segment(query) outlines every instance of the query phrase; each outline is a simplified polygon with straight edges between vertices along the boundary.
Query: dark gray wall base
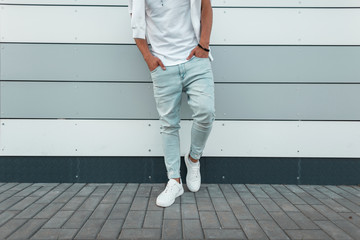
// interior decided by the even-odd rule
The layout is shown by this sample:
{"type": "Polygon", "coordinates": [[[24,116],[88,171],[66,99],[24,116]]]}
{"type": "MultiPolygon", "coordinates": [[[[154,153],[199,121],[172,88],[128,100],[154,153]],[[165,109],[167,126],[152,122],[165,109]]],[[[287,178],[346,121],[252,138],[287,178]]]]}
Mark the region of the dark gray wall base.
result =
{"type": "MultiPolygon", "coordinates": [[[[162,157],[16,157],[4,157],[0,158],[0,182],[72,182],[113,183],[117,182],[160,183],[167,181],[166,170],[162,157]]],[[[254,158],[222,157],[203,157],[201,163],[202,183],[233,183],[276,184],[343,184],[356,185],[360,183],[360,159],[347,159],[333,158],[329,159],[315,158],[254,158]]],[[[182,179],[185,184],[186,168],[182,160],[182,179]]]]}

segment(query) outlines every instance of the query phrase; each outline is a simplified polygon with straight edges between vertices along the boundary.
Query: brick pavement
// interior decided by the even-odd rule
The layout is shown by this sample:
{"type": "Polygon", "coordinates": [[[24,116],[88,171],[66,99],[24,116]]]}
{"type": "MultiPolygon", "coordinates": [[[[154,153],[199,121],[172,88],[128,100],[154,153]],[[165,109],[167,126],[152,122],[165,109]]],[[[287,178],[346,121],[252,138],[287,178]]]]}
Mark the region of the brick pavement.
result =
{"type": "Polygon", "coordinates": [[[169,208],[160,208],[155,205],[156,196],[163,190],[166,184],[153,184],[117,183],[113,184],[55,183],[0,183],[0,239],[141,239],[308,239],[360,239],[360,186],[291,185],[225,184],[203,184],[199,192],[194,193],[187,191],[169,208]]]}

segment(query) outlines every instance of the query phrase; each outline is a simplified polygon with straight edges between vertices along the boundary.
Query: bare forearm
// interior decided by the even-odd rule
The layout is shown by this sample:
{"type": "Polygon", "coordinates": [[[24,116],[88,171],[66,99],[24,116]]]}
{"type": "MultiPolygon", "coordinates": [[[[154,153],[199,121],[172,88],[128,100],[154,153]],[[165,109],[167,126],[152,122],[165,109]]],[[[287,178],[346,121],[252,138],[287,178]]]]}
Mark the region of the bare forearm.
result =
{"type": "Polygon", "coordinates": [[[146,39],[135,38],[135,41],[138,48],[142,54],[146,62],[148,58],[152,56],[152,55],[149,49],[148,44],[146,40],[146,39]]]}
{"type": "Polygon", "coordinates": [[[147,63],[148,67],[150,71],[154,70],[157,66],[162,66],[160,67],[164,70],[166,69],[161,60],[158,58],[152,55],[149,49],[146,39],[135,38],[135,41],[138,48],[142,54],[146,63],[147,63]]]}
{"type": "Polygon", "coordinates": [[[209,47],[211,31],[212,29],[213,13],[210,0],[202,0],[201,19],[201,32],[200,43],[203,47],[207,48],[209,47]]]}

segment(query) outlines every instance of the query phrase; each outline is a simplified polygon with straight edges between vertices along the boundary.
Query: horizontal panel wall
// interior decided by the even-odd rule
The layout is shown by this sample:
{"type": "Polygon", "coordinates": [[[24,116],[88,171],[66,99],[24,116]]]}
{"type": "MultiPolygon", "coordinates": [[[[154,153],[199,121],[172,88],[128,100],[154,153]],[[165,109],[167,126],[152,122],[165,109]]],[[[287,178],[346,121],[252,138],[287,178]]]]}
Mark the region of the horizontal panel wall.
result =
{"type": "MultiPolygon", "coordinates": [[[[212,53],[215,59],[212,63],[215,82],[307,82],[338,83],[355,82],[360,83],[360,69],[359,64],[360,46],[227,46],[212,46],[212,53]]],[[[151,82],[149,72],[140,52],[135,45],[67,44],[4,44],[0,45],[0,66],[2,70],[0,74],[0,80],[55,81],[102,81],[151,82]]]]}
{"type": "MultiPolygon", "coordinates": [[[[212,0],[212,6],[215,7],[280,7],[360,7],[360,0],[304,0],[301,1],[297,0],[212,0]]],[[[71,5],[114,5],[127,6],[129,0],[64,0],[1,0],[1,4],[34,4],[71,5]]]]}
{"type": "MultiPolygon", "coordinates": [[[[162,156],[162,148],[160,142],[159,121],[141,120],[133,121],[115,120],[15,120],[1,119],[0,124],[0,156],[9,156],[13,155],[26,156],[46,156],[50,155],[57,156],[162,156]]],[[[288,122],[246,121],[216,121],[204,152],[204,156],[220,156],[229,157],[233,156],[252,157],[360,157],[360,122],[300,122],[292,121],[288,122]]],[[[180,133],[181,143],[181,154],[184,155],[188,151],[190,138],[191,121],[182,121],[180,133]]]]}
{"type": "MultiPolygon", "coordinates": [[[[1,86],[1,118],[105,118],[128,119],[157,119],[158,115],[155,106],[152,87],[152,83],[100,83],[78,82],[14,82],[2,81],[1,86]]],[[[217,119],[246,119],[301,120],[360,120],[360,84],[215,84],[216,111],[217,119]]],[[[191,112],[186,103],[187,98],[183,97],[182,119],[191,119],[191,112]]]]}
{"type": "MultiPolygon", "coordinates": [[[[306,8],[302,9],[290,8],[214,8],[214,20],[211,44],[221,44],[226,45],[241,44],[262,45],[267,44],[278,45],[360,45],[360,8],[349,8],[345,9],[339,8],[306,8]]],[[[131,36],[130,18],[126,7],[64,6],[36,6],[14,5],[2,5],[0,9],[1,20],[0,25],[0,36],[2,42],[43,42],[56,43],[60,42],[67,43],[119,43],[126,44],[135,43],[131,36]]]]}

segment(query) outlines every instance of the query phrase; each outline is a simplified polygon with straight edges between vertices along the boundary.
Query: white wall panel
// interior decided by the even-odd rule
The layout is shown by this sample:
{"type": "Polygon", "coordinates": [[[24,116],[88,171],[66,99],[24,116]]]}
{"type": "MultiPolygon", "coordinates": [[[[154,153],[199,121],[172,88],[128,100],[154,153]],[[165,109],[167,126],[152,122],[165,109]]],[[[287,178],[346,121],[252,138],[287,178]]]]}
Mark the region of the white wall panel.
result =
{"type": "MultiPolygon", "coordinates": [[[[159,121],[141,120],[134,121],[118,120],[17,120],[1,119],[0,124],[0,156],[162,156],[161,140],[159,130],[159,121]]],[[[204,156],[255,157],[339,157],[345,158],[360,157],[360,122],[329,122],[267,121],[216,121],[204,152],[204,156]]],[[[182,121],[180,134],[181,142],[181,153],[185,154],[189,146],[191,121],[182,121]]]]}
{"type": "MultiPolygon", "coordinates": [[[[220,7],[224,6],[229,7],[360,7],[360,0],[301,0],[303,1],[295,0],[212,0],[213,7],[220,7]]],[[[129,0],[1,0],[0,3],[15,4],[52,4],[75,5],[127,5],[129,0]]]]}
{"type": "Polygon", "coordinates": [[[39,6],[9,5],[0,7],[0,13],[2,21],[0,23],[0,34],[2,42],[39,42],[62,43],[135,43],[131,36],[130,16],[126,7],[104,7],[74,6],[39,6]]]}
{"type": "Polygon", "coordinates": [[[254,45],[259,44],[290,45],[360,45],[360,9],[312,9],[280,8],[228,8],[226,9],[214,9],[215,16],[213,25],[214,33],[211,40],[212,44],[250,44],[254,45]]]}
{"type": "MultiPolygon", "coordinates": [[[[360,9],[338,9],[324,8],[320,9],[312,8],[301,9],[297,8],[214,8],[214,23],[211,44],[232,44],[307,45],[360,45],[360,9]]],[[[118,43],[133,44],[134,41],[131,36],[130,18],[126,7],[101,7],[79,6],[36,6],[14,5],[3,5],[0,9],[1,20],[0,25],[1,42],[32,42],[95,43],[118,43]]]]}

